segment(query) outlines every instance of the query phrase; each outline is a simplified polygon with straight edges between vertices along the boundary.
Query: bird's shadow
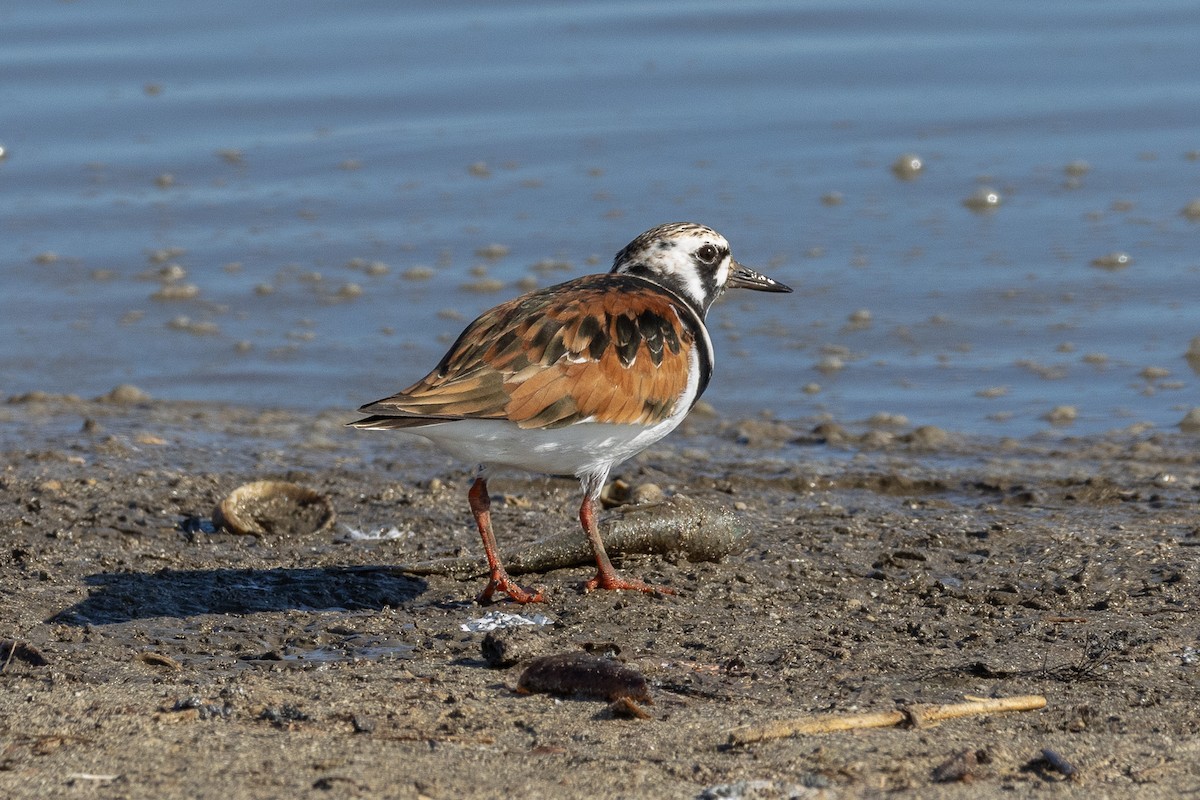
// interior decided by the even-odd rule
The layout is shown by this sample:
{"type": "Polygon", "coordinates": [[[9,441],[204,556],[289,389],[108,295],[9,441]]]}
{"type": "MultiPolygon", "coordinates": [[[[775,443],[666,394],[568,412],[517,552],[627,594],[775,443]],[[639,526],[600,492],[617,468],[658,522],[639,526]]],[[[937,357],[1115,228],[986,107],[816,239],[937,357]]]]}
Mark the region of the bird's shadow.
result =
{"type": "Polygon", "coordinates": [[[290,610],[315,611],[345,611],[397,607],[425,592],[426,582],[381,568],[343,567],[319,567],[304,569],[281,568],[257,569],[160,570],[152,573],[120,572],[95,573],[84,578],[90,587],[87,598],[55,614],[48,622],[82,626],[119,623],[155,617],[183,618],[206,614],[226,614],[235,615],[290,610]]]}

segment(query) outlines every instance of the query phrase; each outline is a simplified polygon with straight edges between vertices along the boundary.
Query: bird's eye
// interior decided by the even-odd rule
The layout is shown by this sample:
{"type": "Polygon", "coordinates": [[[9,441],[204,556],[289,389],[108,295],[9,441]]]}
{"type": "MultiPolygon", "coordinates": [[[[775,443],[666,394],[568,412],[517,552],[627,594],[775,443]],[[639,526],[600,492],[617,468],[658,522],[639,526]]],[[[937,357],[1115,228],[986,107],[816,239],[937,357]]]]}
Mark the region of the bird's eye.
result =
{"type": "Polygon", "coordinates": [[[719,256],[720,252],[717,247],[711,244],[706,244],[699,249],[696,253],[697,257],[705,264],[712,264],[716,262],[719,256]]]}

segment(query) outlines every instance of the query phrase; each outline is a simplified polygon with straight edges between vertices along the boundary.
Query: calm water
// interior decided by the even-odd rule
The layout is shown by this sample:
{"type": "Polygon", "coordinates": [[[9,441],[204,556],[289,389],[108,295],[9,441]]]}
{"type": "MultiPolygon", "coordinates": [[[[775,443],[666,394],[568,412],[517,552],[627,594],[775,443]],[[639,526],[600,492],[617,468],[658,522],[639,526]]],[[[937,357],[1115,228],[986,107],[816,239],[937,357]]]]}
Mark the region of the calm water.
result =
{"type": "Polygon", "coordinates": [[[420,378],[474,314],[529,287],[607,268],[614,252],[645,227],[679,218],[705,222],[727,234],[738,258],[797,287],[793,296],[733,294],[711,313],[719,371],[706,397],[723,413],[860,420],[885,411],[922,423],[993,435],[1023,435],[1049,428],[1044,416],[1060,405],[1077,409],[1072,434],[1146,423],[1170,429],[1200,398],[1185,352],[1200,330],[1200,225],[1180,212],[1200,195],[1200,6],[1193,2],[1005,3],[841,2],[674,3],[172,3],[93,1],[7,4],[0,11],[0,276],[0,393],[40,390],[96,395],[129,381],[160,397],[350,410],[420,378]],[[899,180],[889,168],[902,153],[919,153],[926,168],[916,180],[899,180]],[[988,214],[961,202],[984,185],[1000,192],[1003,205],[988,214]],[[1129,255],[1129,265],[1109,270],[1091,263],[1116,252],[1129,255]]]}

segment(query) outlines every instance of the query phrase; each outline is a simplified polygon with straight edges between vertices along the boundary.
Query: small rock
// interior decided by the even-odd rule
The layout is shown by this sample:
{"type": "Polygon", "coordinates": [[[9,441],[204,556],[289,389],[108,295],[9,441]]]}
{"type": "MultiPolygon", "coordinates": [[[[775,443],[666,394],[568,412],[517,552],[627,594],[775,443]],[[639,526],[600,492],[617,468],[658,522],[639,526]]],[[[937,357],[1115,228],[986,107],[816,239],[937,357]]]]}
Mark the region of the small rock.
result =
{"type": "Polygon", "coordinates": [[[924,170],[924,163],[922,158],[918,155],[910,153],[905,153],[898,157],[893,163],[891,167],[892,172],[899,178],[903,180],[913,180],[919,176],[924,170]]]}
{"type": "Polygon", "coordinates": [[[132,404],[148,402],[152,399],[147,393],[137,387],[130,384],[122,384],[117,386],[107,394],[97,398],[98,401],[119,404],[132,404]]]}
{"type": "Polygon", "coordinates": [[[1132,264],[1133,260],[1126,252],[1116,251],[1096,258],[1090,262],[1092,266],[1110,271],[1114,271],[1126,268],[1132,264]]]}
{"type": "Polygon", "coordinates": [[[488,666],[495,668],[506,668],[546,653],[552,643],[540,626],[522,625],[491,630],[485,635],[481,643],[481,653],[488,666]]]}
{"type": "Polygon", "coordinates": [[[980,187],[977,191],[962,201],[964,206],[973,211],[980,212],[986,212],[995,210],[1002,204],[1003,199],[1000,193],[995,189],[988,187],[980,187]]]}
{"type": "Polygon", "coordinates": [[[1060,426],[1064,426],[1072,424],[1076,419],[1078,415],[1078,408],[1068,405],[1060,405],[1045,414],[1042,418],[1053,425],[1060,426]]]}

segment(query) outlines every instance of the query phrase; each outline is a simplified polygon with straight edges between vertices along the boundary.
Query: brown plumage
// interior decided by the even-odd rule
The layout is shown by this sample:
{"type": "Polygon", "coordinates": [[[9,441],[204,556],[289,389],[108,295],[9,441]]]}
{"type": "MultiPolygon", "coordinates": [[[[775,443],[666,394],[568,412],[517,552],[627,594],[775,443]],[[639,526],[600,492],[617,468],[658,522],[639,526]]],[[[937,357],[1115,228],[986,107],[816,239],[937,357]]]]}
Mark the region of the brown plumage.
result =
{"type": "Polygon", "coordinates": [[[520,297],[492,308],[468,326],[436,368],[420,381],[392,396],[363,407],[365,413],[388,416],[397,428],[450,419],[508,419],[523,428],[556,428],[588,420],[621,424],[653,425],[669,417],[687,385],[692,349],[696,347],[695,314],[682,300],[644,279],[625,275],[607,274],[587,276],[520,297]]]}

